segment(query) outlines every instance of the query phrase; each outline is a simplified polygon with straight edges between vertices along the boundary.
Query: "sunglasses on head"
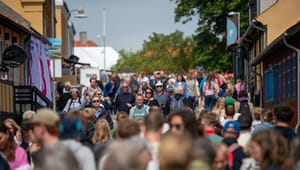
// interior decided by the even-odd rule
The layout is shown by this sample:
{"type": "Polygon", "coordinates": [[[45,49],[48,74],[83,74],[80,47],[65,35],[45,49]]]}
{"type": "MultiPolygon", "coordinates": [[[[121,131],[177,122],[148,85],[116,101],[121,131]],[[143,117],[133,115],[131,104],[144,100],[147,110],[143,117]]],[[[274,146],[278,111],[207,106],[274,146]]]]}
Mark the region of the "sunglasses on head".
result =
{"type": "Polygon", "coordinates": [[[99,103],[101,101],[99,100],[94,100],[91,102],[95,103],[99,103]]]}
{"type": "Polygon", "coordinates": [[[180,130],[182,126],[181,124],[170,124],[170,128],[171,130],[174,126],[176,130],[180,130]]]}

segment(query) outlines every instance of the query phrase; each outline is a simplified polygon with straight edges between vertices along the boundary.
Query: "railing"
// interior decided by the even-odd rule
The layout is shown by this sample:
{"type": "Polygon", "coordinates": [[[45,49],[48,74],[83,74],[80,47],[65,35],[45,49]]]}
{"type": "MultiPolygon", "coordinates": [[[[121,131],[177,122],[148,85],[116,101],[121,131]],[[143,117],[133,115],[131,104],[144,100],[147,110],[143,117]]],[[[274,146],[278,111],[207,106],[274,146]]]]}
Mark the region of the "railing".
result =
{"type": "Polygon", "coordinates": [[[13,113],[14,111],[14,89],[13,82],[11,81],[6,81],[0,80],[0,112],[4,112],[13,113]]]}
{"type": "Polygon", "coordinates": [[[40,108],[42,107],[46,107],[50,108],[54,105],[53,104],[39,89],[34,86],[16,86],[14,87],[15,99],[15,110],[22,113],[27,110],[30,109],[35,111],[40,108]],[[28,107],[29,105],[29,109],[28,107]]]}

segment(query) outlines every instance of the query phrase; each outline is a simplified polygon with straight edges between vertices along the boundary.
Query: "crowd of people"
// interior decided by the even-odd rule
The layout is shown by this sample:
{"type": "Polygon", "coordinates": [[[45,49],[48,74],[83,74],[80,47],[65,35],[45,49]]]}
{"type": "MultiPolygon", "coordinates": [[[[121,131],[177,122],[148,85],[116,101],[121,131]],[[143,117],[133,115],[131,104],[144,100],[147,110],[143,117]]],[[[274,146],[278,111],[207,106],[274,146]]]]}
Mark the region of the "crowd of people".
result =
{"type": "Polygon", "coordinates": [[[239,78],[233,86],[232,81],[224,74],[217,72],[206,73],[202,70],[197,70],[188,75],[167,75],[162,71],[155,71],[152,76],[147,76],[143,73],[125,77],[121,79],[114,73],[106,83],[99,81],[94,74],[90,80],[90,85],[80,89],[73,88],[69,82],[58,88],[60,94],[56,111],[47,108],[43,108],[36,111],[27,111],[23,113],[20,126],[12,119],[0,120],[0,169],[25,170],[33,169],[42,170],[63,170],[67,169],[78,170],[208,170],[289,170],[300,169],[300,138],[289,126],[295,112],[288,106],[283,105],[277,106],[272,110],[256,107],[250,102],[248,93],[244,89],[243,82],[239,78]]]}

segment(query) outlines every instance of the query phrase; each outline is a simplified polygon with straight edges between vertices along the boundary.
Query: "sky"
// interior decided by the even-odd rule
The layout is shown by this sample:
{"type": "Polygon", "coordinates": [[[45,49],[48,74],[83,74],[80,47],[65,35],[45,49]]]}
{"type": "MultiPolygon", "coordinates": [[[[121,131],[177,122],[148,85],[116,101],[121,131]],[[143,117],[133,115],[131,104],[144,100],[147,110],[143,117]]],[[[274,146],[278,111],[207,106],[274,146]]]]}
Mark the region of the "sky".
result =
{"type": "Polygon", "coordinates": [[[174,1],[164,0],[65,0],[70,11],[82,7],[89,18],[74,18],[76,12],[72,12],[71,21],[74,23],[76,32],[75,40],[79,40],[79,32],[87,31],[88,40],[92,40],[98,44],[103,45],[103,39],[97,37],[97,35],[103,35],[103,10],[105,7],[106,15],[106,46],[111,46],[117,50],[126,49],[124,50],[134,52],[141,49],[144,41],[154,32],[168,34],[179,30],[184,32],[185,36],[189,36],[193,34],[197,26],[197,22],[196,19],[188,23],[184,24],[174,22],[175,15],[174,10],[176,6],[174,1]]]}

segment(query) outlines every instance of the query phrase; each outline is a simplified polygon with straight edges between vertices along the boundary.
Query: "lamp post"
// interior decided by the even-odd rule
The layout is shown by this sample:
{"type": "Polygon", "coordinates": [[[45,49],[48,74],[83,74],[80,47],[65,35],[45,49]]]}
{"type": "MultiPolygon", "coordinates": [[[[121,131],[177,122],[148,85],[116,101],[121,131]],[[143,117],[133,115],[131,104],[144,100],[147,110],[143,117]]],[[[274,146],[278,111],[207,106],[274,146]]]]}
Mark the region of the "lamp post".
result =
{"type": "Polygon", "coordinates": [[[103,12],[103,23],[102,27],[103,25],[103,30],[102,35],[100,34],[97,35],[96,38],[103,39],[103,70],[107,69],[106,68],[106,10],[104,7],[103,12]]]}
{"type": "MultiPolygon", "coordinates": [[[[57,75],[55,66],[56,60],[54,59],[52,59],[52,65],[53,63],[52,67],[53,71],[52,77],[53,99],[52,97],[53,105],[53,110],[56,110],[56,73],[57,75]]],[[[67,20],[68,22],[71,16],[71,13],[76,12],[77,12],[77,14],[73,16],[76,18],[87,18],[88,16],[84,13],[84,9],[81,7],[77,9],[70,10],[67,16],[67,20]]],[[[56,65],[60,65],[61,68],[61,61],[56,65]]],[[[68,36],[69,38],[69,33],[68,36]]],[[[68,27],[67,28],[68,30],[68,27]]]]}
{"type": "Polygon", "coordinates": [[[103,62],[104,68],[103,68],[105,71],[106,67],[106,42],[105,37],[106,39],[105,35],[106,37],[106,10],[104,7],[103,12],[103,42],[104,54],[103,52],[104,58],[104,64],[103,62]]]}

